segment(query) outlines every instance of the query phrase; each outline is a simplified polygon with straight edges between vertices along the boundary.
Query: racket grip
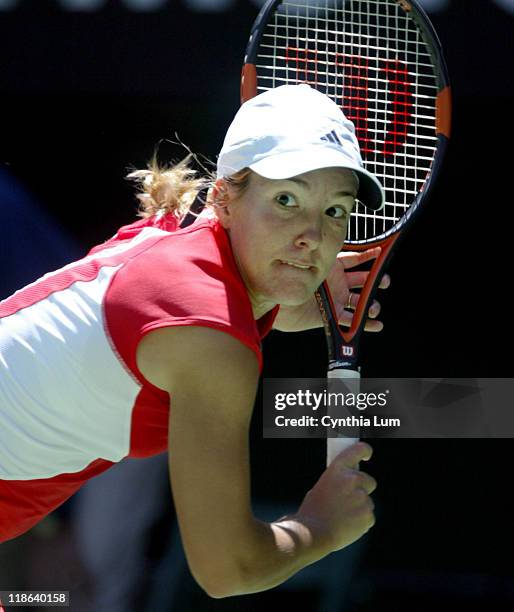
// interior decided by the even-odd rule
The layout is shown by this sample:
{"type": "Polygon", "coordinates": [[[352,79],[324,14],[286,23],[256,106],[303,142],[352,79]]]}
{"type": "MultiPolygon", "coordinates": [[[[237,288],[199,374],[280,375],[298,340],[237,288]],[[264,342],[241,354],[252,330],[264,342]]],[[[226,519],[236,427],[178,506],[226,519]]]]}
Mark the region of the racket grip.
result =
{"type": "MultiPolygon", "coordinates": [[[[359,438],[338,437],[336,438],[327,438],[327,467],[341,451],[359,441],[359,438]]],[[[345,379],[353,379],[352,390],[358,393],[360,388],[360,372],[356,370],[345,369],[341,368],[337,368],[328,371],[327,376],[330,379],[340,378],[345,379]]]]}

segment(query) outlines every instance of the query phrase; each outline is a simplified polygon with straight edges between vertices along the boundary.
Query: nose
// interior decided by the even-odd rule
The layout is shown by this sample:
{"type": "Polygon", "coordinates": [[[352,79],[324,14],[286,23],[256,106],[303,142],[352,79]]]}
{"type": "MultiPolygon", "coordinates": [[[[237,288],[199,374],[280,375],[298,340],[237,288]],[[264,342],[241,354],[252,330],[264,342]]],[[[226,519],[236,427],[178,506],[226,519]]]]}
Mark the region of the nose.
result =
{"type": "Polygon", "coordinates": [[[322,224],[318,221],[312,221],[296,235],[294,243],[297,248],[312,250],[315,250],[320,244],[323,238],[322,229],[322,224]]]}

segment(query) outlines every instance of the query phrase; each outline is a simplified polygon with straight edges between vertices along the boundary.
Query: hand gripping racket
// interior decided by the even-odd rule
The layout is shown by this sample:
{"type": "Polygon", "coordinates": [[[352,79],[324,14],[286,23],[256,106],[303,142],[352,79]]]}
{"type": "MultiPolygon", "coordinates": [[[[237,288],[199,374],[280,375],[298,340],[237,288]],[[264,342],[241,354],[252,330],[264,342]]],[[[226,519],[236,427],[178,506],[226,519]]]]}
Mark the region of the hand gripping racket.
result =
{"type": "MultiPolygon", "coordinates": [[[[346,331],[340,330],[327,283],[320,285],[317,296],[327,338],[329,357],[328,378],[352,378],[353,391],[360,375],[358,344],[368,310],[387,262],[399,238],[411,224],[427,197],[439,171],[450,134],[451,97],[447,71],[438,38],[427,16],[415,1],[400,0],[269,0],[262,8],[252,28],[242,71],[241,100],[245,101],[266,90],[285,84],[307,83],[335,101],[354,124],[365,167],[381,181],[386,194],[386,203],[382,211],[369,211],[359,201],[350,219],[344,249],[359,251],[380,245],[381,253],[374,263],[359,297],[350,328],[346,331]]],[[[343,448],[355,440],[348,438],[327,438],[327,462],[331,461],[343,448]]]]}

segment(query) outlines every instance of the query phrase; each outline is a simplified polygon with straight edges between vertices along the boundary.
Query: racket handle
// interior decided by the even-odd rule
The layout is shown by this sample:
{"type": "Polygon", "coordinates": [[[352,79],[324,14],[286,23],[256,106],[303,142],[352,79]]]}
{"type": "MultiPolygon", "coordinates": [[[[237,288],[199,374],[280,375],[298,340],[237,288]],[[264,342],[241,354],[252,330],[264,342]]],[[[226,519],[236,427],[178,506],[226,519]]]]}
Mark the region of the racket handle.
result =
{"type": "MultiPolygon", "coordinates": [[[[327,438],[327,467],[342,450],[359,441],[359,438],[338,437],[340,438],[327,438]]],[[[360,375],[359,371],[339,368],[339,369],[336,368],[328,371],[327,376],[329,379],[340,378],[344,379],[348,378],[355,379],[351,389],[358,393],[360,388],[360,375]]]]}

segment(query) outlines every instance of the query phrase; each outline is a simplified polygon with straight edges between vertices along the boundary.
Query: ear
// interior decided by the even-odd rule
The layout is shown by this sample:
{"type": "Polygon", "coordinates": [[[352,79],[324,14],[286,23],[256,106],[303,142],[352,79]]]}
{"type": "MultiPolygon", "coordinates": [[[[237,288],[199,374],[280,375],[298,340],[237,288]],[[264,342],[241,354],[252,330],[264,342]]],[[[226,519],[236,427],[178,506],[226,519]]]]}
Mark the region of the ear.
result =
{"type": "Polygon", "coordinates": [[[225,229],[229,229],[231,224],[232,218],[230,206],[230,201],[226,181],[222,178],[216,179],[216,181],[212,189],[212,199],[216,216],[221,224],[225,229]]]}

